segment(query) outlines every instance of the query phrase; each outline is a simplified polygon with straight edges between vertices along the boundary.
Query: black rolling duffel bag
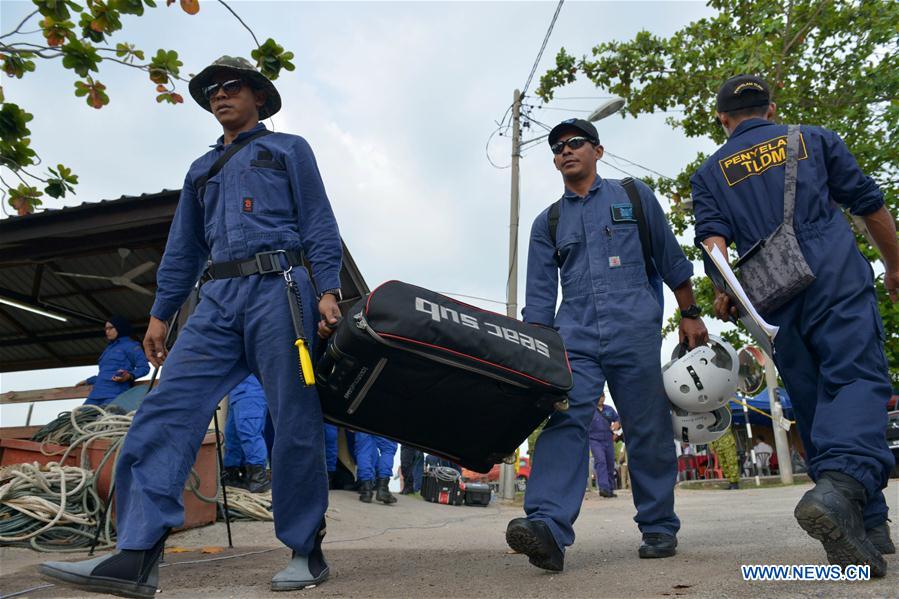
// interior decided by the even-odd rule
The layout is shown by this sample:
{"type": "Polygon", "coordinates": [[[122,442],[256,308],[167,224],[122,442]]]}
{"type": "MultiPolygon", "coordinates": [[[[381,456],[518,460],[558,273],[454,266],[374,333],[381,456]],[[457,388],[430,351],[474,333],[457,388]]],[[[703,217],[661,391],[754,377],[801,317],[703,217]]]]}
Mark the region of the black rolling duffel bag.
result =
{"type": "Polygon", "coordinates": [[[560,335],[551,328],[532,325],[456,301],[426,289],[392,280],[377,288],[353,307],[339,325],[317,367],[317,382],[325,419],[340,425],[384,436],[446,458],[474,470],[484,472],[514,452],[523,441],[553,410],[567,407],[566,393],[572,386],[571,371],[560,335]]]}

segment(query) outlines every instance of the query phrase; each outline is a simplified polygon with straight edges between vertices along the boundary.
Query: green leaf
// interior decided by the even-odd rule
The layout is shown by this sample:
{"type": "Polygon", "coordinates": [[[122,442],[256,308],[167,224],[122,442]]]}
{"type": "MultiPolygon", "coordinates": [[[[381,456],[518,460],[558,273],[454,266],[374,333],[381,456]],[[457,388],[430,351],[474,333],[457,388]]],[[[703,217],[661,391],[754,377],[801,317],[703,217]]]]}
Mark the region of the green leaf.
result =
{"type": "Polygon", "coordinates": [[[0,140],[8,142],[13,142],[27,137],[31,133],[26,124],[33,119],[33,115],[23,110],[17,105],[13,103],[4,103],[0,109],[0,140]]]}
{"type": "Polygon", "coordinates": [[[294,57],[293,52],[285,52],[283,47],[279,46],[273,39],[268,38],[265,43],[251,52],[252,58],[256,60],[257,65],[263,75],[272,80],[276,80],[282,69],[289,71],[295,71],[295,66],[291,61],[294,57]]]}
{"type": "Polygon", "coordinates": [[[101,59],[95,47],[88,43],[76,39],[69,42],[62,47],[63,57],[63,66],[74,71],[79,75],[87,78],[89,71],[97,72],[99,63],[101,59]]]}
{"type": "Polygon", "coordinates": [[[35,69],[35,62],[29,59],[34,55],[28,52],[17,52],[19,53],[0,54],[0,60],[2,60],[2,70],[9,76],[21,79],[26,72],[33,72],[35,69]]]}
{"type": "Polygon", "coordinates": [[[40,194],[37,188],[21,183],[15,188],[8,189],[9,195],[8,202],[10,206],[15,207],[20,202],[22,202],[33,207],[41,205],[40,194]]]}

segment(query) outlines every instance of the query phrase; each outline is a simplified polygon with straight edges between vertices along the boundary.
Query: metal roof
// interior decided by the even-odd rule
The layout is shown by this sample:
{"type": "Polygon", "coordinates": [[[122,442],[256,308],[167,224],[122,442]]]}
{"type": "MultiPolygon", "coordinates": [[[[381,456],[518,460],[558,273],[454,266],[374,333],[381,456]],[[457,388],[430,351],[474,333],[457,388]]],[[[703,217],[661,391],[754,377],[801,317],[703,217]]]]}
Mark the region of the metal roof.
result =
{"type": "MultiPolygon", "coordinates": [[[[161,259],[180,190],[163,190],[157,193],[128,196],[0,220],[0,296],[67,316],[66,323],[0,303],[0,372],[95,364],[106,343],[102,325],[111,314],[120,314],[132,322],[137,337],[142,338],[154,297],[107,280],[66,276],[58,273],[117,276],[148,262],[154,263],[147,270],[134,277],[134,283],[155,294],[156,267],[161,259]]],[[[344,310],[369,290],[345,244],[341,283],[345,299],[341,306],[344,310]]]]}

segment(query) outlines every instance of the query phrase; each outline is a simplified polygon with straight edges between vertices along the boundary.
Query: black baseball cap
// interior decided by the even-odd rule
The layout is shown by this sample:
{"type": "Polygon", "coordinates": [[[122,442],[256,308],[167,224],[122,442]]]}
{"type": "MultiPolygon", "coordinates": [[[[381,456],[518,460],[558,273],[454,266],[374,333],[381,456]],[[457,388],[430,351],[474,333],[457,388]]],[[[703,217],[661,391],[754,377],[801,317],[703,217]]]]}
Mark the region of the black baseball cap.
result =
{"type": "Polygon", "coordinates": [[[548,142],[550,146],[556,143],[563,133],[572,129],[582,133],[595,144],[599,145],[599,139],[597,130],[593,124],[588,121],[583,119],[572,118],[563,121],[554,127],[550,132],[548,138],[548,142]]]}
{"type": "Polygon", "coordinates": [[[717,112],[724,113],[747,108],[768,105],[770,102],[770,91],[768,85],[762,78],[753,75],[741,74],[729,79],[722,85],[717,94],[717,112]]]}

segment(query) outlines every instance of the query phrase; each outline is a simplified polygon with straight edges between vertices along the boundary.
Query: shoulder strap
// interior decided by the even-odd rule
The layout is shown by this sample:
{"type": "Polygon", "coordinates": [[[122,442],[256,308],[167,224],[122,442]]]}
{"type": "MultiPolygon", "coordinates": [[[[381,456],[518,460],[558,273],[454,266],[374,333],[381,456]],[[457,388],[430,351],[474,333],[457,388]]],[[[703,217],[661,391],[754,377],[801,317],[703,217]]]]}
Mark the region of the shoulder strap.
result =
{"type": "Polygon", "coordinates": [[[239,142],[232,143],[228,149],[217,159],[206,174],[195,181],[195,187],[199,198],[202,200],[207,182],[219,172],[223,167],[235,154],[252,141],[256,139],[272,133],[270,130],[265,129],[239,142]]]}
{"type": "Polygon", "coordinates": [[[794,215],[798,165],[798,154],[800,135],[799,126],[795,125],[789,125],[787,132],[787,141],[785,171],[784,196],[784,226],[791,232],[794,227],[794,215]]]}
{"type": "Polygon", "coordinates": [[[548,213],[548,223],[550,239],[555,249],[555,257],[557,265],[561,268],[561,255],[556,246],[557,232],[560,216],[560,211],[561,199],[559,199],[550,206],[548,213]]]}
{"type": "Polygon", "coordinates": [[[621,180],[621,184],[626,191],[633,208],[633,212],[637,225],[647,277],[651,278],[653,273],[652,250],[652,243],[640,195],[635,183],[631,177],[627,177],[621,180]]]}

